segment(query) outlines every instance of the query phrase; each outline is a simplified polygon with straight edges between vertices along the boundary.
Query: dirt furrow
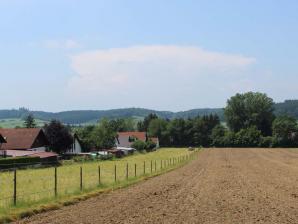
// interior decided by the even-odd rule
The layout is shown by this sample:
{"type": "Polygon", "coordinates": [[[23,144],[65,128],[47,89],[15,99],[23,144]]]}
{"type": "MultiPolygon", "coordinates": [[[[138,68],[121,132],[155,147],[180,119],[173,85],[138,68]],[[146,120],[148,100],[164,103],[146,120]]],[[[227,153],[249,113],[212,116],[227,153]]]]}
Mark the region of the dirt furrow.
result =
{"type": "Polygon", "coordinates": [[[293,151],[281,149],[208,149],[199,154],[199,158],[183,167],[163,175],[148,180],[128,188],[105,194],[96,197],[58,210],[44,213],[20,221],[17,223],[73,223],[153,223],[298,223],[298,175],[297,171],[298,157],[298,151],[293,151]]]}

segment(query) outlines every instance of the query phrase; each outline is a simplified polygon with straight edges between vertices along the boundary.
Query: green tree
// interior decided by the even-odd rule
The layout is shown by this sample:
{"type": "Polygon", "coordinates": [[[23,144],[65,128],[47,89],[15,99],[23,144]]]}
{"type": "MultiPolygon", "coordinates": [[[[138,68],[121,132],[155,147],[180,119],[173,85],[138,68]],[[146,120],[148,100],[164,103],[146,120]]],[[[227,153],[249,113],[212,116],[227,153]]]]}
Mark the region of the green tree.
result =
{"type": "Polygon", "coordinates": [[[272,134],[271,126],[274,119],[274,113],[273,115],[274,108],[274,104],[272,99],[265,94],[259,93],[249,92],[242,94],[237,94],[229,99],[226,107],[224,111],[226,120],[229,127],[232,131],[237,132],[243,129],[248,128],[252,126],[256,126],[256,128],[262,132],[262,135],[267,136],[272,134]]]}
{"type": "Polygon", "coordinates": [[[68,150],[73,142],[73,138],[70,131],[69,127],[63,125],[60,121],[56,120],[52,120],[49,124],[44,125],[45,134],[50,144],[49,146],[51,150],[60,154],[63,153],[68,150]]]}
{"type": "Polygon", "coordinates": [[[138,131],[143,131],[147,132],[148,130],[149,125],[152,120],[157,119],[158,119],[158,116],[156,114],[152,113],[149,114],[149,115],[145,117],[143,121],[139,121],[137,125],[138,131]]]}
{"type": "Polygon", "coordinates": [[[145,142],[138,140],[137,140],[130,146],[133,148],[139,151],[142,151],[146,149],[147,148],[147,144],[145,142]]]}
{"type": "Polygon", "coordinates": [[[112,127],[107,119],[102,119],[99,123],[99,124],[95,126],[90,135],[90,141],[91,145],[97,149],[109,149],[115,146],[115,139],[117,134],[116,133],[113,129],[113,127],[112,127]]]}
{"type": "Polygon", "coordinates": [[[223,125],[219,124],[215,126],[212,130],[211,136],[212,144],[210,145],[214,146],[221,147],[225,146],[225,135],[227,131],[225,127],[223,125]]]}
{"type": "Polygon", "coordinates": [[[112,128],[115,132],[121,132],[130,131],[134,131],[135,129],[135,122],[133,118],[122,118],[118,119],[110,120],[109,122],[112,128]]]}
{"type": "Polygon", "coordinates": [[[261,139],[261,131],[256,128],[255,126],[252,126],[244,129],[242,129],[236,133],[235,138],[235,146],[242,147],[258,147],[261,139]]]}
{"type": "Polygon", "coordinates": [[[175,119],[170,122],[167,129],[168,129],[169,139],[170,137],[170,142],[171,146],[184,146],[189,145],[189,141],[188,143],[185,139],[185,125],[186,123],[184,119],[178,118],[180,119],[175,119]]]}
{"type": "Polygon", "coordinates": [[[162,119],[153,119],[150,123],[148,129],[148,133],[150,137],[158,137],[161,145],[167,145],[169,141],[167,129],[168,123],[166,120],[162,119]]]}
{"type": "Polygon", "coordinates": [[[91,150],[93,146],[93,143],[91,138],[91,134],[93,131],[95,127],[94,125],[87,125],[89,126],[81,127],[80,127],[76,129],[76,133],[81,141],[81,143],[83,151],[87,152],[91,150]]]}
{"type": "MultiPolygon", "coordinates": [[[[218,117],[219,116],[210,114],[211,115],[205,115],[202,117],[197,117],[197,118],[193,120],[193,126],[192,133],[193,145],[207,147],[211,145],[212,141],[212,136],[211,138],[212,131],[216,126],[220,124],[220,122],[218,117]]],[[[185,137],[187,140],[187,133],[185,137]]]]}
{"type": "Polygon", "coordinates": [[[278,116],[274,121],[272,127],[273,131],[273,135],[277,140],[279,145],[282,146],[295,146],[297,143],[297,134],[298,130],[297,121],[295,118],[288,116],[278,116]]]}
{"type": "Polygon", "coordinates": [[[35,118],[34,118],[33,114],[30,114],[26,116],[24,120],[25,120],[24,122],[24,126],[27,128],[35,128],[36,126],[35,118]]]}

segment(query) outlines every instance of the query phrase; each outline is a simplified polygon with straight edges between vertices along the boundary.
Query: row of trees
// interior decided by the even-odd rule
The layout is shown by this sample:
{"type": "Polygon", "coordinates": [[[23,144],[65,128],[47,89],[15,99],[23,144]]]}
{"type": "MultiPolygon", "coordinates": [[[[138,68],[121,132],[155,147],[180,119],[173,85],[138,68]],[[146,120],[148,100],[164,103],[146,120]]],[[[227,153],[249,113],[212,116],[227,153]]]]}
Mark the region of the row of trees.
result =
{"type": "Polygon", "coordinates": [[[152,119],[149,124],[146,130],[150,136],[157,136],[159,139],[161,145],[166,146],[202,146],[209,146],[212,142],[211,135],[212,131],[216,126],[220,124],[218,116],[210,114],[212,115],[207,115],[190,119],[179,119],[167,120],[159,118],[152,119]]]}
{"type": "MultiPolygon", "coordinates": [[[[98,124],[84,127],[79,127],[72,131],[77,133],[80,138],[85,150],[89,150],[93,148],[100,149],[106,149],[114,146],[116,134],[120,131],[132,131],[136,129],[140,131],[146,131],[150,137],[158,137],[161,146],[175,146],[179,147],[183,146],[224,147],[294,147],[298,146],[298,126],[295,118],[287,116],[274,116],[274,104],[273,100],[263,93],[257,93],[249,92],[244,94],[237,94],[229,99],[224,110],[225,118],[226,123],[221,123],[219,117],[215,114],[200,116],[194,118],[184,119],[180,118],[171,120],[159,118],[156,114],[149,114],[144,120],[137,123],[132,119],[113,119],[115,120],[102,119],[98,124]]],[[[52,148],[59,152],[63,151],[70,143],[71,134],[71,129],[57,121],[53,121],[45,127],[45,131],[52,144],[52,148]]],[[[26,127],[35,127],[34,120],[30,114],[25,121],[26,127]]],[[[143,148],[150,147],[138,142],[136,147],[143,148]]]]}
{"type": "Polygon", "coordinates": [[[201,146],[208,147],[212,146],[221,147],[294,147],[298,146],[298,128],[296,119],[285,115],[279,116],[274,116],[274,101],[265,94],[249,92],[244,94],[237,94],[229,99],[224,110],[226,123],[220,123],[219,119],[217,115],[211,115],[193,118],[194,119],[181,119],[167,120],[158,118],[156,115],[152,114],[145,118],[144,121],[138,124],[138,128],[147,132],[152,136],[158,136],[160,140],[161,145],[168,146],[201,146]]]}

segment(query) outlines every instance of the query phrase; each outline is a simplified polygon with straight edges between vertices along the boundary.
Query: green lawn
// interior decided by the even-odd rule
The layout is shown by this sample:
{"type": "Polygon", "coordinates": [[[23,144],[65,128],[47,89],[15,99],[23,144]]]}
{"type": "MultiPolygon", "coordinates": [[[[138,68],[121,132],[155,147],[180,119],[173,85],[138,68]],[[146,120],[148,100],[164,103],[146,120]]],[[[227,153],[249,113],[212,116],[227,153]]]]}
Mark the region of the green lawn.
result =
{"type": "MultiPolygon", "coordinates": [[[[100,189],[115,187],[129,181],[135,181],[146,176],[154,175],[159,172],[164,172],[167,170],[184,163],[194,154],[186,149],[163,148],[155,152],[149,153],[132,155],[121,159],[111,161],[91,162],[77,164],[65,165],[57,168],[57,198],[67,198],[76,195],[100,189]],[[83,190],[81,191],[81,186],[80,169],[82,166],[82,182],[83,190]],[[100,167],[100,184],[99,181],[99,165],[100,167]],[[128,165],[128,181],[127,178],[127,163],[128,165]],[[115,165],[116,167],[116,183],[115,180],[115,165]],[[145,174],[144,171],[144,162],[145,164],[145,174]],[[151,168],[151,160],[152,162],[152,171],[151,168]]],[[[49,203],[55,200],[55,177],[54,168],[45,168],[41,169],[17,170],[17,208],[27,208],[42,203],[49,203]]],[[[0,175],[0,216],[9,214],[14,208],[13,204],[14,186],[13,182],[14,172],[2,172],[0,175]]]]}
{"type": "MultiPolygon", "coordinates": [[[[24,127],[24,120],[16,118],[12,118],[10,119],[0,119],[0,127],[3,128],[11,128],[20,127],[24,127]]],[[[35,121],[37,126],[40,127],[41,127],[47,122],[37,119],[35,121]]]]}

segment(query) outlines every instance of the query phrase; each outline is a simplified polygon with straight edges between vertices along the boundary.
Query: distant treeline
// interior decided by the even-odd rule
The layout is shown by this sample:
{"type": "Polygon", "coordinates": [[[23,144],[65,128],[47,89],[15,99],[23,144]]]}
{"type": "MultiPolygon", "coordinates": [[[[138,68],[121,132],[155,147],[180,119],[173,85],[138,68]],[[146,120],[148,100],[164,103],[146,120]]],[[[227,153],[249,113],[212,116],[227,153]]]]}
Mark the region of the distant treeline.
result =
{"type": "MultiPolygon", "coordinates": [[[[298,147],[298,126],[296,118],[288,115],[276,115],[276,104],[266,94],[249,92],[244,94],[236,94],[227,101],[227,105],[224,109],[224,114],[227,127],[222,124],[217,115],[205,115],[187,119],[177,118],[170,120],[159,118],[153,114],[138,123],[138,129],[142,131],[147,131],[152,136],[158,136],[162,146],[181,146],[224,147],[298,147]]],[[[282,109],[281,105],[278,104],[281,111],[282,109]]]]}
{"type": "MultiPolygon", "coordinates": [[[[67,124],[74,124],[95,123],[99,120],[103,118],[113,119],[122,118],[133,118],[142,119],[150,114],[156,114],[160,118],[167,119],[184,118],[182,119],[194,118],[198,116],[211,115],[209,114],[217,115],[220,121],[224,121],[224,112],[223,108],[212,108],[196,109],[185,111],[178,112],[162,111],[152,110],[140,108],[127,108],[123,109],[101,110],[81,110],[60,112],[56,113],[40,111],[30,111],[24,107],[19,109],[5,110],[0,110],[0,119],[17,118],[23,118],[27,116],[31,113],[34,117],[41,120],[48,121],[55,119],[67,124]]],[[[282,103],[278,103],[274,104],[274,110],[275,115],[288,115],[298,119],[298,100],[287,100],[282,103]]]]}
{"type": "Polygon", "coordinates": [[[168,111],[159,111],[140,108],[113,109],[111,110],[94,110],[68,111],[55,113],[39,111],[30,111],[24,107],[19,109],[5,110],[0,110],[0,119],[15,118],[25,118],[28,114],[32,114],[36,119],[47,121],[54,120],[52,119],[58,120],[66,124],[74,124],[95,123],[103,118],[113,119],[124,118],[131,118],[142,119],[150,114],[155,114],[162,118],[166,119],[183,118],[192,118],[198,116],[213,114],[217,114],[221,120],[223,117],[223,110],[219,108],[215,109],[196,109],[187,111],[177,112],[176,113],[168,111]]]}

